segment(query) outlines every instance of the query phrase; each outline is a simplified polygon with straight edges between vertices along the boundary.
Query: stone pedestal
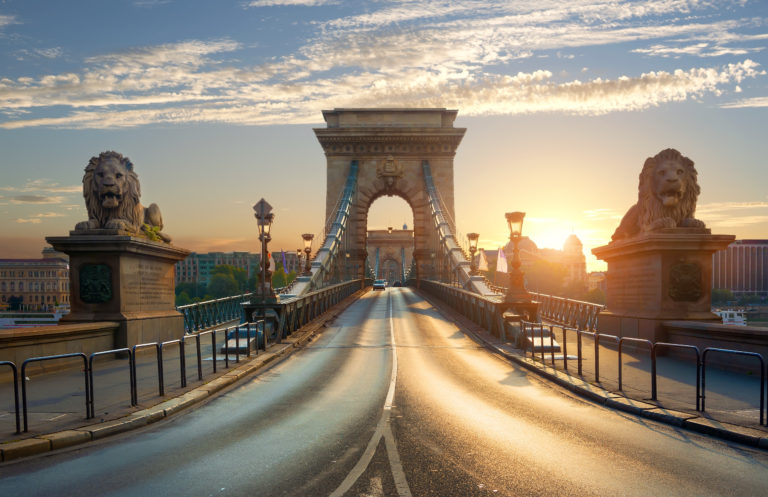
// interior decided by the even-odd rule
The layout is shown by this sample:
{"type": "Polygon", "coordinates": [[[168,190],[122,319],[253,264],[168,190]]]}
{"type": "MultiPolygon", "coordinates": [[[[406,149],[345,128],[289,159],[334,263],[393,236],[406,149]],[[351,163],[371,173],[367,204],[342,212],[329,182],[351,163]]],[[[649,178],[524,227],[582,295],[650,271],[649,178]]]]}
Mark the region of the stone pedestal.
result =
{"type": "Polygon", "coordinates": [[[68,237],[46,237],[47,241],[57,250],[70,256],[70,272],[71,312],[61,319],[61,323],[105,321],[116,321],[120,323],[120,329],[115,339],[115,347],[125,347],[143,343],[176,339],[183,335],[183,317],[175,308],[175,263],[187,257],[189,251],[163,243],[126,235],[114,230],[92,230],[86,233],[73,231],[68,237]]]}
{"type": "Polygon", "coordinates": [[[668,320],[716,321],[720,319],[711,310],[712,254],[727,247],[736,238],[732,235],[712,235],[708,229],[698,228],[671,228],[641,234],[631,238],[620,240],[591,250],[596,257],[608,263],[606,304],[607,310],[600,313],[598,330],[602,333],[648,339],[654,341],[664,340],[661,323],[668,320]]]}

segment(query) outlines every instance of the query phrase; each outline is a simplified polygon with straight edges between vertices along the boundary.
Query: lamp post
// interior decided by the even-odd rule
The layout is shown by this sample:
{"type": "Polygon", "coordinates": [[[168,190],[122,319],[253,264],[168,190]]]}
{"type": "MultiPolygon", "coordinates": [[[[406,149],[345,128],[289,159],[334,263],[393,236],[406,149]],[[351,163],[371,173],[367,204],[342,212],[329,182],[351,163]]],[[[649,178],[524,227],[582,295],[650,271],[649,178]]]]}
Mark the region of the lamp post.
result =
{"type": "Polygon", "coordinates": [[[477,265],[475,261],[475,254],[477,250],[479,235],[478,233],[468,233],[467,237],[469,241],[470,261],[470,275],[475,275],[478,273],[477,269],[477,265]]]}
{"type": "Polygon", "coordinates": [[[524,281],[524,272],[520,269],[521,263],[519,253],[519,243],[521,239],[523,221],[525,214],[524,212],[512,212],[505,215],[510,231],[510,240],[513,244],[513,257],[512,262],[508,270],[508,285],[507,292],[505,296],[505,302],[512,303],[531,302],[531,295],[526,291],[524,281]]]}
{"type": "Polygon", "coordinates": [[[304,251],[306,255],[306,262],[305,266],[304,275],[308,276],[311,275],[310,266],[310,260],[311,246],[314,236],[313,234],[306,233],[301,235],[304,242],[304,251]]]}
{"type": "Polygon", "coordinates": [[[259,238],[262,243],[261,263],[262,269],[262,284],[261,289],[262,299],[265,303],[268,297],[275,297],[274,293],[271,286],[271,281],[267,278],[272,274],[269,270],[268,249],[268,244],[271,240],[270,231],[275,215],[271,212],[272,208],[263,198],[253,206],[255,213],[254,215],[258,222],[259,234],[259,238]]]}
{"type": "Polygon", "coordinates": [[[298,248],[296,250],[296,261],[295,270],[297,274],[301,271],[302,267],[301,262],[301,258],[303,250],[304,249],[298,248]]]}

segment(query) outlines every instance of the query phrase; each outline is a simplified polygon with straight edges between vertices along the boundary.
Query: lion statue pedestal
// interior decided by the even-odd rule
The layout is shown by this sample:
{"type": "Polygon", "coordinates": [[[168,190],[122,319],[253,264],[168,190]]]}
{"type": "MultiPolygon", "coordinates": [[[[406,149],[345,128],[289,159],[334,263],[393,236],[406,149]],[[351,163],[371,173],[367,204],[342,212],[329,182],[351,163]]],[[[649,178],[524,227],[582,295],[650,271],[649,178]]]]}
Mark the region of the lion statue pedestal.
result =
{"type": "Polygon", "coordinates": [[[78,223],[69,236],[47,237],[47,241],[57,250],[70,256],[70,294],[71,312],[61,319],[62,323],[105,321],[120,322],[120,329],[114,343],[116,348],[128,347],[136,344],[177,339],[184,335],[183,316],[175,309],[175,264],[189,255],[190,251],[172,246],[169,237],[162,231],[162,217],[155,203],[146,208],[139,203],[140,192],[138,179],[128,158],[114,152],[105,152],[89,160],[83,180],[83,191],[89,220],[78,223]]]}
{"type": "Polygon", "coordinates": [[[638,202],[628,210],[609,244],[592,250],[596,257],[608,263],[607,277],[606,310],[599,315],[599,332],[613,335],[640,338],[656,341],[665,340],[662,323],[669,320],[716,321],[720,319],[711,311],[712,255],[734,241],[734,235],[712,235],[703,222],[694,218],[699,188],[693,162],[673,149],[668,149],[646,160],[640,179],[638,202]]]}

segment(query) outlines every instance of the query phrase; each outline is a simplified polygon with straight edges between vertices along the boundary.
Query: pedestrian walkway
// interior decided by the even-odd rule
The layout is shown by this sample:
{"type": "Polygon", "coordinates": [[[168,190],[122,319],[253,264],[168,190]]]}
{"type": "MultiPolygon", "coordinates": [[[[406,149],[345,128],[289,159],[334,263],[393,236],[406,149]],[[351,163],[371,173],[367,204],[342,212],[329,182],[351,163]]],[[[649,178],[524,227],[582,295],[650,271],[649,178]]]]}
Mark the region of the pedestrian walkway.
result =
{"type": "Polygon", "coordinates": [[[554,353],[556,367],[552,366],[552,353],[545,351],[543,361],[539,352],[535,360],[508,340],[501,340],[445,304],[428,295],[424,295],[433,305],[493,351],[582,396],[604,405],[631,413],[722,438],[768,449],[768,427],[760,424],[760,375],[730,371],[709,365],[706,372],[706,411],[696,411],[696,367],[694,361],[688,362],[677,357],[663,356],[657,358],[657,401],[651,400],[650,356],[643,350],[623,351],[623,389],[618,391],[618,353],[609,347],[600,347],[600,360],[599,381],[595,378],[594,357],[594,342],[585,338],[582,344],[583,359],[581,377],[577,373],[576,342],[567,342],[568,372],[563,370],[563,354],[554,353]]]}

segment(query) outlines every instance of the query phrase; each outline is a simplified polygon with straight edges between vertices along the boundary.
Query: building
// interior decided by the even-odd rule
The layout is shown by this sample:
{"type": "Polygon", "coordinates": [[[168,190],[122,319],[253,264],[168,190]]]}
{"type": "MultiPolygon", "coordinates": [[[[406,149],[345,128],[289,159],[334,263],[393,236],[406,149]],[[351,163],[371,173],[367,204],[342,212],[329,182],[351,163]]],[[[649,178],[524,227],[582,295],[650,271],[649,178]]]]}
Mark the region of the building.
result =
{"type": "MultiPolygon", "coordinates": [[[[260,271],[260,254],[255,254],[248,252],[220,252],[198,253],[193,252],[184,260],[177,263],[175,280],[176,284],[183,283],[199,283],[207,285],[210,281],[213,268],[219,265],[229,265],[245,270],[249,277],[255,272],[260,271]]],[[[286,272],[300,272],[302,268],[300,259],[295,251],[284,252],[285,258],[286,272]]],[[[276,264],[283,265],[283,252],[272,252],[272,256],[276,264]]],[[[274,271],[276,267],[269,267],[274,271]]]]}
{"type": "Polygon", "coordinates": [[[408,271],[413,261],[414,241],[414,230],[408,230],[408,226],[404,224],[401,230],[390,228],[383,230],[368,230],[366,243],[368,260],[374,271],[378,260],[378,273],[375,278],[386,279],[390,284],[402,280],[404,271],[408,271]]]}
{"type": "Polygon", "coordinates": [[[744,295],[757,295],[763,297],[768,297],[768,240],[736,240],[725,250],[713,253],[712,278],[712,289],[729,289],[735,296],[744,295]]]}
{"type": "Polygon", "coordinates": [[[68,307],[70,302],[69,273],[69,265],[68,256],[49,247],[42,250],[42,259],[0,259],[0,309],[45,311],[52,310],[57,306],[68,307]]]}
{"type": "MultiPolygon", "coordinates": [[[[533,240],[526,236],[521,237],[518,246],[521,265],[521,269],[525,274],[536,262],[541,260],[562,265],[567,271],[563,283],[567,286],[576,283],[580,283],[587,287],[586,257],[583,252],[583,246],[576,234],[572,234],[566,239],[562,250],[547,248],[539,248],[533,240]]],[[[497,263],[498,250],[489,250],[485,252],[489,267],[493,273],[497,263]]],[[[504,286],[507,284],[506,274],[494,274],[492,283],[504,286]]],[[[513,259],[513,245],[510,241],[504,248],[505,255],[509,265],[513,259]]]]}

